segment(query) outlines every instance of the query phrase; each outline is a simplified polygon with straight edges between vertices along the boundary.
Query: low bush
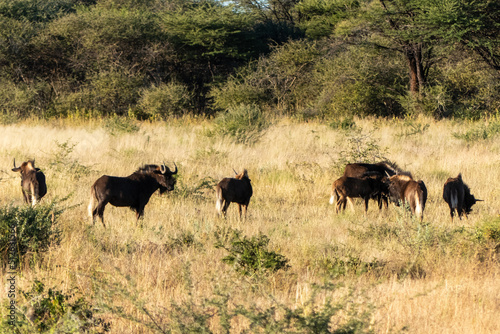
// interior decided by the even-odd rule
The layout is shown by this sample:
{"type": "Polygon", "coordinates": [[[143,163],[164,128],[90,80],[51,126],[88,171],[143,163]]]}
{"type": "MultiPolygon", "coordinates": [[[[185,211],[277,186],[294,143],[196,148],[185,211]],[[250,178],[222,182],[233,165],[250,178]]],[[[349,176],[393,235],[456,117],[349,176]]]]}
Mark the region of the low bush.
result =
{"type": "Polygon", "coordinates": [[[263,131],[268,127],[268,123],[261,109],[256,105],[251,105],[241,104],[237,106],[230,108],[225,112],[219,113],[215,120],[215,131],[219,134],[233,138],[237,143],[250,144],[255,143],[260,137],[263,131]]]}
{"type": "Polygon", "coordinates": [[[289,268],[288,259],[282,255],[272,251],[268,250],[268,246],[270,239],[266,236],[262,234],[250,238],[243,236],[241,231],[230,228],[226,230],[219,229],[215,233],[216,240],[215,247],[224,249],[230,254],[222,259],[222,261],[233,266],[236,271],[246,276],[259,275],[273,273],[281,269],[285,270],[289,268]]]}
{"type": "Polygon", "coordinates": [[[1,262],[4,267],[8,263],[10,268],[17,268],[27,257],[32,256],[32,259],[44,252],[48,251],[50,247],[59,245],[61,240],[61,231],[58,225],[58,219],[64,210],[58,207],[58,202],[54,201],[47,204],[37,205],[36,207],[26,206],[14,206],[10,205],[0,209],[0,246],[1,262]]]}
{"type": "Polygon", "coordinates": [[[35,332],[40,333],[102,333],[109,332],[111,325],[95,315],[96,311],[94,307],[76,290],[65,293],[59,290],[52,288],[46,289],[45,285],[39,281],[35,281],[29,291],[20,291],[25,301],[17,308],[22,312],[19,312],[15,324],[2,323],[0,328],[10,333],[15,327],[15,333],[31,333],[35,332]]]}

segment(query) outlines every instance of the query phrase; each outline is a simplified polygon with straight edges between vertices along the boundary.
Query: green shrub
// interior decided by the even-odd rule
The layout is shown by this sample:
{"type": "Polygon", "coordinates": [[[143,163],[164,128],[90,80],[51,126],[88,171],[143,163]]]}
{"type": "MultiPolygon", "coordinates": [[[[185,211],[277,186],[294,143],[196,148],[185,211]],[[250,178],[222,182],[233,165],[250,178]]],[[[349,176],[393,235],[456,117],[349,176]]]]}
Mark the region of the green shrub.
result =
{"type": "Polygon", "coordinates": [[[38,205],[34,207],[28,206],[14,206],[10,205],[0,209],[0,254],[2,254],[1,263],[5,266],[8,262],[11,267],[17,268],[26,256],[32,255],[34,260],[36,255],[38,255],[49,250],[50,247],[59,245],[61,238],[61,231],[58,226],[58,218],[64,210],[57,207],[57,202],[54,201],[50,203],[38,205]]]}
{"type": "Polygon", "coordinates": [[[80,177],[89,175],[93,170],[89,167],[81,164],[78,160],[71,158],[71,154],[77,144],[73,144],[69,140],[62,143],[55,141],[55,145],[58,147],[52,153],[52,155],[49,161],[49,168],[53,169],[57,173],[61,175],[68,175],[72,179],[79,179],[80,177]]]}
{"type": "Polygon", "coordinates": [[[110,117],[106,119],[104,126],[106,130],[110,135],[114,136],[122,134],[129,134],[139,132],[140,128],[134,121],[129,118],[125,117],[117,116],[113,116],[115,117],[110,117]]]}
{"type": "Polygon", "coordinates": [[[140,99],[138,105],[143,113],[153,119],[164,119],[173,116],[179,116],[184,114],[189,110],[190,102],[193,98],[192,94],[185,85],[179,83],[171,82],[166,84],[161,84],[158,86],[154,86],[143,91],[140,99]]]}
{"type": "Polygon", "coordinates": [[[268,251],[269,238],[262,234],[250,238],[241,235],[242,231],[230,229],[224,230],[219,229],[215,232],[216,242],[215,247],[224,249],[230,254],[222,259],[222,261],[233,266],[237,272],[247,276],[273,273],[281,269],[286,270],[289,268],[288,261],[284,256],[273,251],[268,251]]]}
{"type": "Polygon", "coordinates": [[[362,128],[352,128],[352,129],[344,133],[345,138],[342,145],[343,149],[338,152],[339,156],[338,160],[334,163],[336,174],[341,174],[346,164],[350,163],[373,162],[384,160],[387,160],[384,155],[388,148],[382,148],[378,145],[378,141],[372,137],[372,133],[363,133],[362,128]]]}
{"type": "Polygon", "coordinates": [[[219,113],[215,119],[215,131],[222,135],[231,137],[238,143],[251,144],[256,142],[260,137],[263,131],[268,127],[268,123],[259,107],[255,105],[249,105],[241,104],[224,112],[219,113]]]}
{"type": "Polygon", "coordinates": [[[454,132],[453,135],[456,138],[461,139],[467,142],[474,142],[480,140],[486,140],[494,137],[500,134],[500,116],[492,117],[488,122],[482,123],[484,122],[478,122],[477,125],[463,133],[454,132]]]}
{"type": "MultiPolygon", "coordinates": [[[[52,288],[46,289],[44,284],[39,281],[35,281],[32,286],[30,291],[20,291],[26,302],[18,308],[23,312],[18,312],[18,318],[15,324],[16,333],[31,333],[35,332],[40,333],[100,333],[109,332],[110,328],[110,323],[105,322],[102,318],[95,316],[95,308],[85,300],[85,298],[76,290],[66,294],[59,290],[52,288]]],[[[13,325],[4,323],[2,325],[4,330],[12,329],[13,325]]]]}

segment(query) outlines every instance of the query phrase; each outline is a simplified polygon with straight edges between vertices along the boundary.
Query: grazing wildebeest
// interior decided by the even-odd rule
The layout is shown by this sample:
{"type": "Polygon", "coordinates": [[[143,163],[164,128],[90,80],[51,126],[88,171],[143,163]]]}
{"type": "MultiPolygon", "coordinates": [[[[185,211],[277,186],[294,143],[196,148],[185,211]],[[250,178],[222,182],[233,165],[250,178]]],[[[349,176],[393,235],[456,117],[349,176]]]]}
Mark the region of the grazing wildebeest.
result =
{"type": "Polygon", "coordinates": [[[251,180],[249,179],[247,170],[245,169],[242,173],[238,174],[233,178],[224,178],[216,185],[216,209],[219,215],[222,213],[225,218],[226,216],[227,210],[231,202],[234,202],[238,204],[239,216],[241,220],[242,214],[242,206],[243,208],[245,217],[246,219],[247,210],[253,191],[251,184],[251,180]]]}
{"type": "MultiPolygon", "coordinates": [[[[399,174],[411,175],[407,172],[402,171],[399,167],[392,163],[385,161],[373,164],[367,163],[351,163],[346,165],[343,176],[355,178],[363,178],[367,176],[378,177],[391,176],[399,174]]],[[[378,203],[379,209],[382,209],[383,204],[387,209],[388,205],[388,200],[386,192],[381,192],[374,198],[378,203]]],[[[354,210],[354,208],[351,197],[346,198],[349,202],[352,209],[354,210]]]]}
{"type": "Polygon", "coordinates": [[[330,204],[336,203],[336,212],[338,213],[340,209],[345,210],[346,203],[348,199],[357,197],[362,198],[365,202],[365,214],[368,209],[368,203],[370,199],[378,199],[380,195],[387,194],[388,190],[387,185],[385,182],[386,177],[378,175],[379,176],[367,176],[360,178],[343,176],[333,182],[330,200],[330,204]]]}
{"type": "Polygon", "coordinates": [[[456,178],[448,178],[444,185],[443,192],[443,198],[448,205],[450,209],[450,213],[452,222],[454,217],[454,211],[456,210],[461,221],[462,215],[465,214],[466,218],[468,214],[472,211],[472,206],[478,201],[483,201],[475,198],[471,193],[468,186],[463,182],[462,177],[460,172],[456,178]]]}
{"type": "Polygon", "coordinates": [[[389,196],[392,202],[399,206],[399,203],[408,203],[408,204],[412,213],[418,216],[423,220],[423,214],[427,198],[427,188],[422,180],[417,181],[413,180],[411,176],[407,175],[393,175],[388,180],[389,196]]]}
{"type": "Polygon", "coordinates": [[[137,221],[143,216],[145,207],[154,192],[159,189],[161,194],[167,191],[172,191],[176,182],[174,176],[178,171],[176,164],[173,173],[164,163],[161,165],[146,165],[127,177],[120,177],[104,175],[97,179],[91,188],[91,197],[88,210],[94,224],[95,222],[95,215],[99,216],[104,227],[103,214],[106,204],[110,204],[117,207],[129,207],[136,212],[137,221]],[[97,205],[94,209],[94,201],[97,200],[97,205]]]}
{"type": "Polygon", "coordinates": [[[29,160],[24,162],[18,167],[16,167],[15,160],[14,158],[14,168],[12,168],[12,171],[21,173],[21,183],[22,191],[24,199],[27,204],[31,202],[32,206],[36,205],[37,201],[39,201],[47,192],[45,176],[41,170],[35,167],[35,160],[29,160]]]}

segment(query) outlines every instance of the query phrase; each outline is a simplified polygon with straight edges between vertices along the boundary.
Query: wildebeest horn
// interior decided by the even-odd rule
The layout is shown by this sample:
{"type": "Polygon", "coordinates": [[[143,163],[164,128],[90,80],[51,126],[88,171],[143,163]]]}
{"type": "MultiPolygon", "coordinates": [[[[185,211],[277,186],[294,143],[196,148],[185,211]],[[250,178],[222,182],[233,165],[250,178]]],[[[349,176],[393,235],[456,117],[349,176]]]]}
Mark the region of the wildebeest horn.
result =
{"type": "Polygon", "coordinates": [[[233,170],[235,174],[235,175],[239,175],[238,174],[234,168],[233,169],[233,170]]]}
{"type": "Polygon", "coordinates": [[[165,173],[167,169],[166,164],[165,166],[165,162],[164,161],[162,165],[160,165],[160,170],[162,174],[166,174],[165,173]]]}
{"type": "Polygon", "coordinates": [[[480,199],[475,199],[476,203],[478,201],[485,201],[480,199]]]}
{"type": "Polygon", "coordinates": [[[174,163],[175,169],[173,173],[172,171],[172,175],[173,175],[177,174],[178,170],[178,169],[176,165],[174,161],[174,163]]]}
{"type": "Polygon", "coordinates": [[[17,168],[15,163],[15,159],[14,157],[13,162],[14,166],[12,167],[17,168]]]}

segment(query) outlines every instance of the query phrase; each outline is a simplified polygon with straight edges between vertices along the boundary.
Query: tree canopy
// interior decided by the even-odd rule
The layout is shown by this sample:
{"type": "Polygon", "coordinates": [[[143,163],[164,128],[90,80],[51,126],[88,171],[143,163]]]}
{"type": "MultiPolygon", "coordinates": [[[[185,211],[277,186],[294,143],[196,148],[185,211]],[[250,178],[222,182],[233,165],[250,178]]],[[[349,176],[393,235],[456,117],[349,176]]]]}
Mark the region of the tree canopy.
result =
{"type": "Polygon", "coordinates": [[[500,61],[500,5],[495,0],[267,0],[14,0],[0,0],[0,112],[22,116],[61,117],[72,115],[126,115],[141,118],[164,118],[188,113],[210,115],[244,104],[253,105],[265,112],[323,118],[371,115],[391,116],[423,112],[438,117],[460,117],[475,118],[498,112],[500,61]]]}

